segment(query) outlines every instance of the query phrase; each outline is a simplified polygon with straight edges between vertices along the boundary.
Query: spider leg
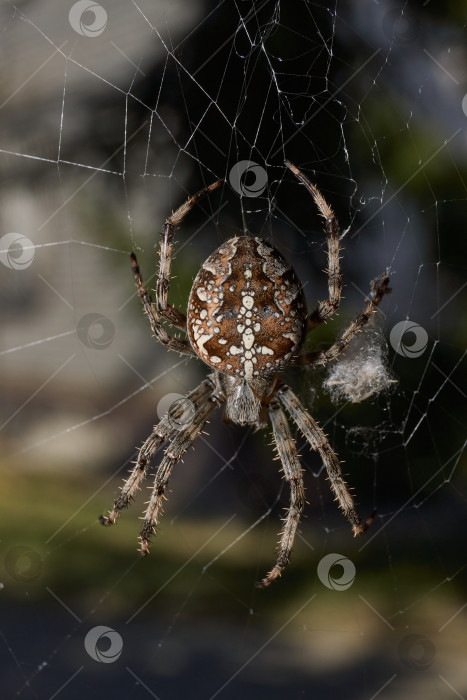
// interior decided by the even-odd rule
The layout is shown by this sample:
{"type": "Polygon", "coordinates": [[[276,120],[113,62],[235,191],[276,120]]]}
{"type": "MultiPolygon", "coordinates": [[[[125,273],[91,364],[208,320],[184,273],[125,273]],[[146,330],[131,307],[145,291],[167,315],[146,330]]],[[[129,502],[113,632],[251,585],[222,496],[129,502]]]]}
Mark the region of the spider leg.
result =
{"type": "Polygon", "coordinates": [[[121,511],[130,504],[145,477],[150,464],[150,460],[160,444],[169,439],[185,422],[184,414],[187,407],[194,406],[195,410],[201,403],[205,402],[213,390],[213,384],[209,377],[185,397],[185,402],[181,399],[172,405],[159,423],[155,425],[153,431],[139,450],[138,457],[134,467],[122,486],[120,495],[116,499],[112,509],[107,516],[101,515],[99,519],[103,525],[108,526],[115,523],[121,511]]]}
{"type": "Polygon", "coordinates": [[[151,297],[144,284],[135,253],[131,253],[131,263],[139,295],[141,299],[145,312],[149,319],[152,330],[158,341],[165,345],[170,349],[186,355],[194,356],[195,354],[187,340],[182,339],[169,335],[163,326],[155,307],[152,302],[151,297]]]}
{"type": "Polygon", "coordinates": [[[171,323],[182,330],[186,330],[186,316],[172,306],[168,304],[167,300],[170,283],[170,274],[175,228],[179,226],[185,216],[199,201],[203,197],[218,188],[223,184],[224,180],[218,180],[187,199],[171,216],[167,218],[161,233],[160,250],[160,261],[159,272],[156,290],[156,308],[158,313],[171,323]]]}
{"type": "Polygon", "coordinates": [[[355,536],[365,532],[374,518],[374,513],[367,522],[363,523],[356,509],[353,498],[343,477],[339,459],[331,447],[327,438],[322,430],[302,405],[296,395],[285,384],[278,389],[277,395],[291,417],[303,434],[313,450],[318,451],[322,459],[327,472],[332,489],[344,514],[351,524],[355,536]]]}
{"type": "Polygon", "coordinates": [[[326,301],[320,302],[318,307],[308,316],[307,333],[324,322],[334,314],[339,307],[342,291],[342,276],[340,272],[339,254],[340,252],[339,227],[337,219],[333,211],[320,192],[296,166],[286,160],[285,163],[291,171],[304,185],[311,194],[318,209],[325,222],[324,230],[327,238],[328,254],[328,270],[327,268],[329,297],[326,301]]]}
{"type": "Polygon", "coordinates": [[[306,365],[315,364],[324,365],[331,361],[336,359],[347,347],[354,336],[361,331],[376,310],[384,295],[391,291],[388,286],[389,282],[388,272],[386,271],[372,281],[371,286],[371,293],[363,310],[344,332],[339,340],[337,340],[328,350],[310,352],[299,355],[294,364],[301,365],[306,365]]]}
{"type": "Polygon", "coordinates": [[[140,533],[140,550],[143,555],[149,554],[149,544],[150,538],[154,532],[161,516],[165,490],[173,468],[181,459],[184,454],[198,436],[211,415],[219,405],[223,402],[225,397],[214,390],[214,382],[208,379],[211,388],[209,393],[199,403],[190,423],[180,430],[171,441],[165,451],[164,456],[158,468],[155,476],[154,485],[148,505],[144,515],[144,521],[140,533]]]}
{"type": "Polygon", "coordinates": [[[299,458],[286,416],[278,401],[274,398],[269,405],[269,413],[273,430],[274,439],[285,477],[290,487],[290,503],[281,533],[276,563],[273,568],[256,586],[264,588],[281,575],[282,571],[289,562],[290,555],[294,542],[296,532],[305,503],[305,496],[302,472],[299,458]]]}

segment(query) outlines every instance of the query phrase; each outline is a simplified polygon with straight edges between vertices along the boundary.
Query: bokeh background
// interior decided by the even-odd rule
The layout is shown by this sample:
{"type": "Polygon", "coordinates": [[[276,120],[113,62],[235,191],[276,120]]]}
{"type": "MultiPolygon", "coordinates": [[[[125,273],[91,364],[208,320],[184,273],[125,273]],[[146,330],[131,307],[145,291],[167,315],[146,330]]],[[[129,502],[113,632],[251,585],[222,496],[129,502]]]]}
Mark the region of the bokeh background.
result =
{"type": "Polygon", "coordinates": [[[0,662],[3,697],[46,698],[332,698],[467,697],[466,644],[466,480],[463,447],[465,436],[465,242],[467,123],[466,2],[356,0],[323,2],[165,2],[27,0],[1,4],[0,152],[1,438],[0,662]],[[114,528],[102,529],[97,518],[110,507],[139,445],[173,400],[191,390],[207,373],[201,362],[187,361],[157,345],[136,299],[128,252],[136,250],[148,286],[155,284],[158,233],[164,218],[190,194],[221,177],[227,184],[191,212],[178,233],[170,300],[184,310],[192,279],[204,258],[223,240],[247,229],[273,242],[290,259],[303,282],[310,308],[326,296],[325,251],[321,223],[309,196],[283,165],[286,158],[298,165],[334,207],[342,227],[345,292],[339,315],[314,333],[307,348],[330,344],[361,308],[373,277],[390,267],[392,294],[385,298],[370,333],[355,348],[365,361],[375,337],[391,383],[385,391],[362,402],[336,401],[324,387],[327,371],[290,369],[286,378],[324,428],[342,460],[364,518],[376,509],[376,519],[366,536],[356,541],[333,499],[319,458],[297,437],[304,468],[308,503],[291,562],[280,581],[264,592],[254,585],[270,566],[288,495],[267,432],[224,425],[220,411],[174,473],[164,518],[148,559],[138,557],[136,539],[146,495],[142,493],[114,528]],[[235,187],[229,174],[244,160],[253,164],[235,187]]]}

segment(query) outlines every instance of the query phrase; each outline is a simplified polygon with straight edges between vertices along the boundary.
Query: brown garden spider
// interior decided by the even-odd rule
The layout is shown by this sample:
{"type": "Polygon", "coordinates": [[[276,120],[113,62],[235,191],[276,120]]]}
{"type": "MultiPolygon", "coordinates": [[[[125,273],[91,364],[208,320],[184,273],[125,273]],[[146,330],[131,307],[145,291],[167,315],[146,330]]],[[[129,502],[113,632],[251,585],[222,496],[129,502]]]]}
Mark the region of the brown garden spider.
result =
{"type": "Polygon", "coordinates": [[[370,296],[360,314],[328,350],[300,353],[306,334],[331,317],[339,307],[342,285],[339,263],[339,227],[335,214],[316,187],[291,162],[285,164],[309,191],[323,219],[328,249],[328,280],[329,296],[308,316],[302,287],[292,267],[276,249],[261,239],[250,235],[237,236],[226,241],[206,259],[193,282],[186,316],[167,302],[175,228],[202,197],[221,186],[224,180],[217,181],[191,197],[167,219],[163,228],[160,246],[160,265],[154,304],[144,285],[135,255],[130,255],[138,291],[155,337],[169,349],[190,356],[197,356],[214,370],[205,380],[186,397],[194,408],[189,420],[177,421],[184,407],[174,405],[156,426],[139,451],[137,461],[107,517],[100,516],[104,525],[114,524],[120,511],[128,506],[145,476],[154,453],[162,442],[169,441],[156,473],[153,490],[146,509],[140,535],[140,552],[149,553],[149,541],[160,519],[165,491],[173,468],[197,437],[217,407],[226,402],[225,417],[234,423],[264,428],[269,414],[275,444],[285,477],[290,487],[290,505],[286,512],[275,565],[258,585],[264,587],[277,578],[288,563],[298,525],[305,503],[302,469],[284,408],[314,450],[319,452],[337,500],[356,535],[364,533],[373,518],[363,523],[342,474],[339,460],[323,432],[279,374],[287,365],[324,365],[337,358],[367,322],[388,289],[389,276],[386,272],[372,281],[370,296]],[[188,339],[181,339],[167,333],[161,320],[187,333],[188,339]]]}

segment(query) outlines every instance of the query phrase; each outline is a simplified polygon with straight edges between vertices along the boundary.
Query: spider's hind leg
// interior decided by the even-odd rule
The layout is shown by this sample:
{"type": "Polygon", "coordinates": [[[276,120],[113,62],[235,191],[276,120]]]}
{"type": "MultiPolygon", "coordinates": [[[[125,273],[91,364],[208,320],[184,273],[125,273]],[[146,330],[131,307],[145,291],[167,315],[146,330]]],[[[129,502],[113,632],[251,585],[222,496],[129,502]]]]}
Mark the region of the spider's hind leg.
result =
{"type": "Polygon", "coordinates": [[[297,178],[301,181],[313,198],[316,206],[325,223],[324,227],[327,243],[328,265],[327,273],[328,279],[328,290],[329,296],[327,300],[320,302],[317,308],[309,314],[307,328],[308,333],[331,317],[338,309],[341,301],[343,284],[340,269],[340,228],[335,214],[321,193],[295,165],[286,160],[285,164],[297,178]]]}
{"type": "Polygon", "coordinates": [[[343,333],[341,337],[330,347],[326,350],[307,352],[299,355],[295,363],[299,365],[308,365],[312,364],[325,365],[329,362],[335,360],[348,346],[353,337],[362,330],[372,317],[385,295],[390,293],[389,282],[389,272],[385,271],[373,280],[371,284],[371,292],[366,301],[364,309],[343,333]]]}
{"type": "Polygon", "coordinates": [[[224,180],[219,180],[205,187],[194,195],[190,196],[180,207],[167,218],[165,223],[161,232],[160,247],[160,259],[158,279],[156,289],[156,307],[157,313],[174,325],[181,328],[186,332],[186,317],[173,307],[167,302],[170,285],[171,269],[175,230],[182,222],[184,218],[193,207],[198,204],[202,198],[220,187],[224,182],[224,180]]]}
{"type": "MultiPolygon", "coordinates": [[[[195,354],[188,341],[168,334],[161,322],[160,318],[143,281],[136,255],[132,251],[131,256],[131,264],[137,289],[145,312],[148,317],[153,333],[157,340],[170,349],[193,357],[195,354]]],[[[184,322],[185,317],[181,314],[177,317],[167,319],[180,328],[179,323],[184,322]]]]}

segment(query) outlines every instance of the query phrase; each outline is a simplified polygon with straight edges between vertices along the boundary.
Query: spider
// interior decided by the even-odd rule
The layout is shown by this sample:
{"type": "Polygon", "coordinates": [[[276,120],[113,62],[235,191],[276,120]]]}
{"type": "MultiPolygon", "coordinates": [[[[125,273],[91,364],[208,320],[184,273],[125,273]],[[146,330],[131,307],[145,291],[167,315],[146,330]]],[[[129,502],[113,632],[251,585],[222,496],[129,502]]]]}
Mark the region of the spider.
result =
{"type": "Polygon", "coordinates": [[[150,538],[159,522],[168,481],[173,468],[199,435],[216,408],[225,402],[225,419],[234,423],[264,428],[269,416],[275,445],[290,492],[290,504],[285,516],[275,565],[257,585],[265,588],[280,575],[288,563],[305,501],[303,472],[286,413],[302,433],[312,449],[318,451],[327,471],[331,487],[341,508],[351,525],[355,536],[365,532],[375,514],[363,523],[342,474],[340,463],[325,434],[281,377],[281,372],[289,365],[324,365],[338,357],[368,321],[388,289],[389,278],[387,272],[374,279],[363,310],[329,349],[301,353],[301,348],[308,333],[331,317],[337,310],[341,301],[342,283],[339,261],[340,244],[338,223],[335,214],[320,192],[295,165],[286,160],[286,165],[310,193],[324,222],[328,256],[328,299],[319,303],[315,310],[308,314],[303,289],[292,267],[279,251],[263,240],[249,234],[230,238],[214,251],[202,265],[193,282],[186,316],[168,303],[172,253],[175,230],[200,199],[220,187],[224,181],[218,180],[187,199],[166,221],[161,233],[160,264],[154,303],[144,284],[135,254],[131,253],[131,262],[138,292],[155,337],[169,349],[191,357],[200,357],[213,371],[186,398],[195,409],[187,421],[177,421],[184,407],[175,404],[155,427],[140,449],[135,465],[107,517],[101,516],[101,522],[106,525],[114,524],[122,509],[127,507],[145,477],[156,449],[163,441],[168,443],[156,474],[140,533],[140,551],[144,555],[148,554],[150,538]],[[161,321],[185,332],[188,338],[179,338],[167,332],[161,321]]]}

